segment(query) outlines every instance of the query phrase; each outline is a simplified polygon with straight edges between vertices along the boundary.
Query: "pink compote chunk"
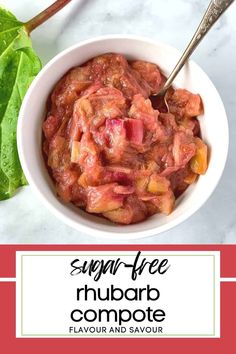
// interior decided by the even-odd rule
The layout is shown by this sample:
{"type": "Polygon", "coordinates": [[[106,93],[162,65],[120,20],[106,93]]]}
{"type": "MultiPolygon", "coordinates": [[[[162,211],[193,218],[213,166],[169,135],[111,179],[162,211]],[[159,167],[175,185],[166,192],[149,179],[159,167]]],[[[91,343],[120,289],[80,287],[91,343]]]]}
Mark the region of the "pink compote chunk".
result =
{"type": "Polygon", "coordinates": [[[129,224],[139,222],[157,213],[169,214],[173,211],[176,199],[191,184],[195,182],[197,175],[206,173],[207,165],[207,145],[199,138],[200,130],[197,116],[203,113],[203,107],[201,97],[184,89],[170,90],[167,95],[169,110],[155,109],[149,97],[160,89],[165,79],[156,64],[137,60],[129,62],[121,54],[104,54],[93,59],[81,66],[71,69],[56,85],[48,101],[47,116],[43,124],[44,139],[43,148],[48,169],[55,184],[57,193],[64,202],[71,202],[90,213],[98,214],[116,223],[129,224]]]}

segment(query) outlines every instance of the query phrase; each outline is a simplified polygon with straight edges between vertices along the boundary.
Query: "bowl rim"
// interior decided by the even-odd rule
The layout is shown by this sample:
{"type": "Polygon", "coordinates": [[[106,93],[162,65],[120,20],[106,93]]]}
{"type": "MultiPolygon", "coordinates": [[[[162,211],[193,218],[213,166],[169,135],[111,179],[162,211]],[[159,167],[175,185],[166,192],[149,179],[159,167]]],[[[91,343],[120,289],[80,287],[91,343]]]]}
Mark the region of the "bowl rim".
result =
{"type": "Polygon", "coordinates": [[[95,238],[99,237],[104,239],[117,240],[131,240],[145,238],[158,235],[159,234],[169,230],[182,223],[190,217],[203,206],[213,193],[223,174],[227,160],[229,145],[229,129],[227,116],[225,108],[217,89],[203,69],[196,63],[192,60],[189,60],[192,66],[196,66],[208,79],[217,96],[222,106],[222,115],[224,119],[225,131],[225,139],[227,143],[224,147],[224,150],[221,159],[220,171],[207,191],[201,201],[193,206],[183,214],[176,217],[174,220],[170,221],[163,225],[140,231],[132,232],[119,232],[97,229],[80,223],[73,220],[59,211],[55,205],[51,204],[34,181],[29,167],[24,154],[22,135],[24,120],[24,113],[29,99],[37,83],[54,64],[56,62],[63,57],[73,51],[83,46],[106,40],[119,39],[127,39],[139,42],[144,42],[154,46],[163,46],[167,49],[174,51],[178,54],[182,52],[170,45],[160,41],[151,39],[143,36],[128,34],[110,34],[108,35],[97,36],[79,42],[69,47],[55,55],[40,71],[31,84],[26,94],[22,103],[19,115],[17,129],[17,144],[20,161],[24,172],[29,184],[41,200],[55,216],[66,224],[79,232],[83,232],[95,238]]]}

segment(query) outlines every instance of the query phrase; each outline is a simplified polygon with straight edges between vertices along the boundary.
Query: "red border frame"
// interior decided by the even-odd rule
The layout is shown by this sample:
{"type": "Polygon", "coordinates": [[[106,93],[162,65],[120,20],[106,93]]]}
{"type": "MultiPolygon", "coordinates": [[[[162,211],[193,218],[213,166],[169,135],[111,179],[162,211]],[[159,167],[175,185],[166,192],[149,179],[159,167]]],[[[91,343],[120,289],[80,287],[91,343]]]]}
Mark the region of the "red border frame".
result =
{"type": "MultiPolygon", "coordinates": [[[[236,283],[221,283],[221,339],[192,339],[188,338],[184,339],[150,338],[80,338],[32,339],[15,339],[15,283],[7,283],[0,283],[0,350],[5,353],[24,354],[51,354],[55,353],[60,354],[65,354],[69,352],[84,352],[81,350],[86,349],[86,353],[111,353],[115,353],[121,350],[125,353],[143,353],[146,349],[150,353],[154,353],[161,352],[165,353],[194,354],[221,354],[225,351],[227,354],[234,353],[235,349],[236,340],[234,319],[236,318],[236,307],[235,303],[236,295],[236,283]]],[[[221,277],[236,277],[236,268],[235,264],[236,254],[236,246],[228,245],[221,246],[185,245],[184,246],[178,245],[113,245],[69,245],[4,245],[0,247],[0,277],[15,277],[15,251],[41,250],[53,251],[84,250],[158,250],[166,251],[171,250],[190,251],[205,251],[209,250],[216,251],[221,251],[221,277]]]]}

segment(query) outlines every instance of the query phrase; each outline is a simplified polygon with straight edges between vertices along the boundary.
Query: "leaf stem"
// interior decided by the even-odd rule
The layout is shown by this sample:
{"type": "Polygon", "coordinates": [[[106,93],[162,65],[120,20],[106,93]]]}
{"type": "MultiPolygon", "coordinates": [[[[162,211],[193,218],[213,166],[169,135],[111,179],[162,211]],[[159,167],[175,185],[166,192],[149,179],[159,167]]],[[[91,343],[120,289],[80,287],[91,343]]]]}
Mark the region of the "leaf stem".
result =
{"type": "Polygon", "coordinates": [[[43,11],[33,18],[27,22],[25,24],[26,31],[27,31],[29,35],[32,31],[45,22],[51,17],[67,5],[72,0],[58,0],[53,3],[53,4],[43,11]]]}

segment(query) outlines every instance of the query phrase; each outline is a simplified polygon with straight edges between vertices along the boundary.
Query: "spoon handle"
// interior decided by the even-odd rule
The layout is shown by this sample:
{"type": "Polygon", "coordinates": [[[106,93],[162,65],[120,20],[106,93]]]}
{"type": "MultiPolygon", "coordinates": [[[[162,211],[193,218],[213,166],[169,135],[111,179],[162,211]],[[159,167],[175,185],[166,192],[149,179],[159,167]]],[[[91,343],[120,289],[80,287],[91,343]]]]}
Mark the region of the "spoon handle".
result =
{"type": "Polygon", "coordinates": [[[219,19],[224,12],[235,0],[211,0],[211,1],[198,27],[194,35],[174,69],[168,78],[165,84],[159,94],[164,94],[171,85],[173,81],[188,59],[205,36],[211,28],[215,22],[219,19]]]}

